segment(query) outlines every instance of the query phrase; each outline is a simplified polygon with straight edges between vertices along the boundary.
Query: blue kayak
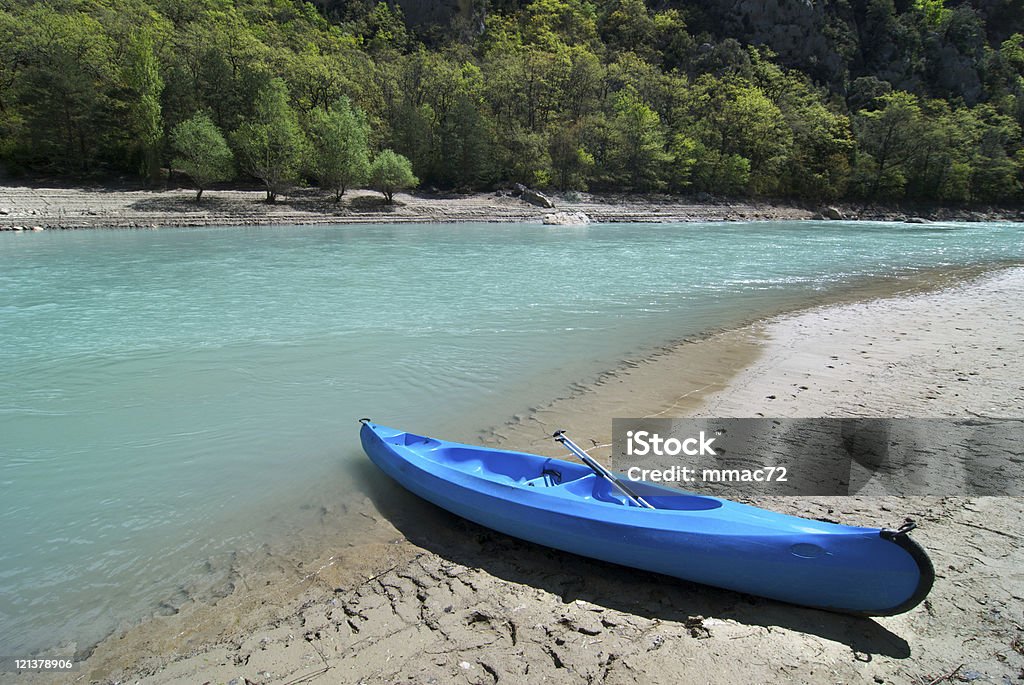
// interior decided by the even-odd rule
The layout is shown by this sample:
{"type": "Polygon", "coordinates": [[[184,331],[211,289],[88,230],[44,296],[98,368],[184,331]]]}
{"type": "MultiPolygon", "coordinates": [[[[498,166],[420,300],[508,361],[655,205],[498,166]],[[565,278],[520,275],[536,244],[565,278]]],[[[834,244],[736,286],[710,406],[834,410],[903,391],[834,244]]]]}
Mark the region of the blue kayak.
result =
{"type": "Polygon", "coordinates": [[[505,534],[572,553],[692,581],[805,606],[861,615],[895,615],[909,610],[921,602],[931,589],[935,573],[926,552],[908,536],[906,527],[899,530],[853,527],[786,515],[722,499],[636,481],[627,481],[631,489],[654,508],[636,507],[608,481],[583,464],[536,455],[454,443],[389,428],[364,420],[360,436],[364,451],[379,468],[411,492],[448,511],[505,534]]]}

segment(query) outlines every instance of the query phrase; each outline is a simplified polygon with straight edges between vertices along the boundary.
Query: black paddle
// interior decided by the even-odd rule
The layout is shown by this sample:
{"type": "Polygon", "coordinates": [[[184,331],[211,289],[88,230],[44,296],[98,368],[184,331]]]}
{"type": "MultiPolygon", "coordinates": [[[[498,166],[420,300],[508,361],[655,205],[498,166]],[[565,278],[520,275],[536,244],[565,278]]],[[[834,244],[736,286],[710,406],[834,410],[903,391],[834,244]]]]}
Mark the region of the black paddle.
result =
{"type": "Polygon", "coordinates": [[[650,509],[655,508],[622,482],[611,472],[585,452],[565,435],[565,430],[558,430],[553,434],[553,438],[562,444],[596,473],[607,480],[614,486],[633,504],[638,507],[650,509]]]}

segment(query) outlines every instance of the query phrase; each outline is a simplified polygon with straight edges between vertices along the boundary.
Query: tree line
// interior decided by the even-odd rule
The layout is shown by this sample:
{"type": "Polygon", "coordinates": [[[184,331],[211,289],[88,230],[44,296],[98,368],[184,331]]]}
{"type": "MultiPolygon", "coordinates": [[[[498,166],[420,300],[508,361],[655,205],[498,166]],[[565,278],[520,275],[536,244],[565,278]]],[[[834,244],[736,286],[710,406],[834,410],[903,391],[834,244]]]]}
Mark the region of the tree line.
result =
{"type": "MultiPolygon", "coordinates": [[[[1012,203],[1021,201],[1024,176],[1024,37],[1017,33],[986,51],[984,93],[973,104],[895,89],[881,74],[857,77],[839,89],[815,83],[805,72],[784,67],[771,51],[704,33],[690,34],[684,14],[676,9],[654,9],[642,0],[539,0],[489,12],[479,27],[424,43],[389,4],[353,4],[347,16],[329,22],[313,5],[297,0],[57,0],[45,3],[0,0],[0,164],[10,173],[78,177],[137,174],[156,183],[168,166],[190,175],[200,196],[210,183],[242,177],[262,181],[269,201],[294,184],[314,182],[338,200],[349,187],[376,186],[389,201],[395,191],[420,183],[457,190],[487,189],[511,182],[563,190],[698,193],[726,196],[960,203],[1012,203]]],[[[905,7],[935,30],[959,18],[936,0],[905,7]]]]}
{"type": "MultiPolygon", "coordinates": [[[[257,93],[254,115],[242,123],[232,136],[234,145],[230,146],[208,113],[200,112],[175,126],[171,133],[171,147],[176,154],[171,165],[189,175],[197,189],[196,201],[200,202],[204,191],[211,183],[229,180],[234,176],[234,164],[236,153],[239,168],[265,185],[267,203],[276,202],[277,195],[300,183],[304,171],[318,182],[320,188],[333,193],[335,202],[340,200],[346,189],[368,185],[380,191],[388,204],[392,202],[394,192],[418,184],[408,159],[388,149],[381,151],[371,162],[368,144],[368,125],[361,111],[353,108],[345,96],[326,108],[313,110],[308,117],[305,131],[299,124],[298,116],[289,104],[286,84],[277,77],[257,93]]],[[[144,150],[142,159],[147,160],[153,155],[144,150]]]]}

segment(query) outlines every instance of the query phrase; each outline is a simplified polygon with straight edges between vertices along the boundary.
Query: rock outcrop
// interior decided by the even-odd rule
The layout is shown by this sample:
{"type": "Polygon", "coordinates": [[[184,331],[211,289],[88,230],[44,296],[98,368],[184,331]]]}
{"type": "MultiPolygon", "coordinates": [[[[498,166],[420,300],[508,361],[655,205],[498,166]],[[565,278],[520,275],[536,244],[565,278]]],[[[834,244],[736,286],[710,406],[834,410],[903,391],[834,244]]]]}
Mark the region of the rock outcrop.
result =
{"type": "Polygon", "coordinates": [[[536,206],[544,208],[554,208],[555,204],[550,198],[539,192],[531,189],[527,189],[521,194],[521,199],[536,206]]]}
{"type": "Polygon", "coordinates": [[[592,223],[590,218],[585,212],[556,212],[544,216],[543,221],[545,225],[569,226],[582,225],[586,225],[592,223]]]}
{"type": "Polygon", "coordinates": [[[520,183],[516,183],[510,193],[513,197],[517,197],[530,204],[543,208],[554,208],[555,204],[551,199],[538,191],[531,189],[520,183]]]}

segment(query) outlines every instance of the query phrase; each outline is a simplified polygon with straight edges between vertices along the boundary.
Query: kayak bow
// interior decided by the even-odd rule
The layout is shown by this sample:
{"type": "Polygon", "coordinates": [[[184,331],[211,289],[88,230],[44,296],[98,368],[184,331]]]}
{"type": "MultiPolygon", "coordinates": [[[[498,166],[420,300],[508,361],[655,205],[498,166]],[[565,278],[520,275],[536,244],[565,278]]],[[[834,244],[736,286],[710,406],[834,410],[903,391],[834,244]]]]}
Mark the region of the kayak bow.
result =
{"type": "Polygon", "coordinates": [[[630,489],[654,508],[632,506],[624,494],[585,465],[537,455],[448,442],[374,424],[364,418],[360,435],[364,451],[379,468],[413,493],[459,516],[509,535],[576,554],[696,582],[811,607],[861,615],[895,615],[912,609],[929,594],[935,574],[926,552],[908,536],[913,524],[896,530],[847,526],[790,516],[726,500],[642,482],[630,482],[630,489]]]}

